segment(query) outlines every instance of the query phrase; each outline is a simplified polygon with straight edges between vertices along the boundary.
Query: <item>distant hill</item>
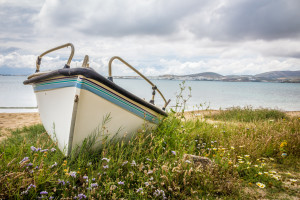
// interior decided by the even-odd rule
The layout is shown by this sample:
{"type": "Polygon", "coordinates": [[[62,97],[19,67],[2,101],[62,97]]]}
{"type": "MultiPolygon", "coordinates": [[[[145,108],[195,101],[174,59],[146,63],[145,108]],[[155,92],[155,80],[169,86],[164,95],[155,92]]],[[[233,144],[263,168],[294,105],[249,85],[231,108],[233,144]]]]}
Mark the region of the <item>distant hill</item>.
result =
{"type": "Polygon", "coordinates": [[[261,74],[253,75],[228,75],[224,76],[217,73],[211,72],[206,72],[193,74],[185,75],[170,75],[172,74],[158,76],[159,79],[180,80],[197,80],[216,81],[237,82],[287,82],[300,83],[300,71],[270,71],[272,72],[259,73],[261,74]]]}
{"type": "Polygon", "coordinates": [[[262,78],[276,79],[281,78],[300,78],[300,71],[270,71],[272,72],[267,72],[255,75],[255,77],[262,78]]]}
{"type": "Polygon", "coordinates": [[[211,72],[204,72],[202,73],[193,74],[187,75],[182,76],[184,77],[188,77],[186,76],[191,77],[199,77],[214,78],[220,78],[224,76],[217,73],[211,72]]]}

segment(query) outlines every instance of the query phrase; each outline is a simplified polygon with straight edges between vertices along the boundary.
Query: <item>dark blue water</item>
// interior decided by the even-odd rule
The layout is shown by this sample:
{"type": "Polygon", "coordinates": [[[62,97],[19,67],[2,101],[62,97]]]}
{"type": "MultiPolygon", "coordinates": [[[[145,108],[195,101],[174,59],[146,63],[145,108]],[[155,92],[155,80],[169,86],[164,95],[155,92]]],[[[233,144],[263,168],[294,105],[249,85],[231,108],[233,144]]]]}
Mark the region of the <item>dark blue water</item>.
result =
{"type": "MultiPolygon", "coordinates": [[[[183,93],[183,98],[187,100],[189,88],[191,88],[191,93],[192,97],[187,101],[188,109],[219,109],[219,108],[223,109],[234,106],[252,106],[255,108],[261,107],[268,108],[274,108],[289,111],[300,111],[300,84],[294,83],[274,83],[252,82],[230,82],[208,81],[186,81],[184,85],[186,88],[183,93]]],[[[37,105],[34,93],[31,86],[24,86],[22,82],[28,77],[22,76],[0,76],[0,107],[34,107],[37,105]]],[[[152,90],[150,85],[143,80],[129,79],[114,79],[115,83],[128,90],[134,94],[149,101],[152,95],[152,90]]],[[[166,99],[172,99],[169,108],[176,106],[176,98],[180,91],[180,83],[182,86],[182,81],[160,80],[152,80],[158,87],[165,96],[166,99]]],[[[0,112],[23,112],[38,111],[35,109],[6,109],[0,108],[0,112]]],[[[158,93],[156,93],[155,104],[162,108],[163,102],[158,93]]],[[[182,99],[178,102],[181,103],[182,99]]]]}

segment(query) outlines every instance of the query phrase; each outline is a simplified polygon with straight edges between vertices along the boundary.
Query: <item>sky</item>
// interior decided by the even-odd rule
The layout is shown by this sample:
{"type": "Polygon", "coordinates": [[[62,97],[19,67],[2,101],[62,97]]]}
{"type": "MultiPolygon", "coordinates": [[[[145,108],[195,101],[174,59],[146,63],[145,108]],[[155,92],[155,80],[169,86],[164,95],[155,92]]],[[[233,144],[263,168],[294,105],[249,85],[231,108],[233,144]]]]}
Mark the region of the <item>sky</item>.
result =
{"type": "MultiPolygon", "coordinates": [[[[290,71],[300,70],[300,0],[150,0],[59,0],[0,0],[0,74],[30,74],[35,72],[35,62],[38,55],[51,48],[70,42],[75,46],[75,55],[70,67],[80,67],[85,55],[89,55],[91,67],[101,74],[107,76],[109,59],[114,56],[119,56],[135,67],[145,75],[162,75],[169,74],[182,75],[206,72],[214,72],[224,75],[252,75],[269,71],[290,71]]],[[[41,71],[63,68],[71,50],[66,48],[44,56],[41,65],[41,71]]],[[[131,70],[117,61],[113,62],[113,75],[136,75],[131,70]]]]}

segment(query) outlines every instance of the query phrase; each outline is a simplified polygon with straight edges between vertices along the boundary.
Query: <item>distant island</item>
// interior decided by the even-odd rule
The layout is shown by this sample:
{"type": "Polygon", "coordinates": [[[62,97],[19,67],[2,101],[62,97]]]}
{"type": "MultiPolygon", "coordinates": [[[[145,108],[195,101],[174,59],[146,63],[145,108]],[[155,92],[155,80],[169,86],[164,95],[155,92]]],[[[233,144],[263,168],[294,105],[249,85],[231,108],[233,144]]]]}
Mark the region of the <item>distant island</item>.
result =
{"type": "MultiPolygon", "coordinates": [[[[270,82],[293,83],[300,83],[300,70],[298,71],[274,71],[262,73],[254,75],[228,75],[224,76],[220,74],[212,72],[206,72],[194,74],[186,75],[169,75],[171,74],[156,76],[146,76],[150,79],[167,80],[178,80],[185,81],[183,80],[196,81],[214,81],[237,82],[270,82]]],[[[136,76],[115,76],[115,78],[126,79],[139,79],[142,77],[136,76]]]]}

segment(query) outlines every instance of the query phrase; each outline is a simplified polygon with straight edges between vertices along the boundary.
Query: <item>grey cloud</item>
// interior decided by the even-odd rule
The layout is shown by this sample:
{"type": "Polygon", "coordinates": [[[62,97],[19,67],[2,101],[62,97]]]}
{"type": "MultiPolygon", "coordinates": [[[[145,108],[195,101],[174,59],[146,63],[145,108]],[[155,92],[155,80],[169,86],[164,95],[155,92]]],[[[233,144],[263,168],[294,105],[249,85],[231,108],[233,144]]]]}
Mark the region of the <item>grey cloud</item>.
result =
{"type": "Polygon", "coordinates": [[[116,36],[139,35],[164,35],[173,33],[177,31],[179,27],[178,25],[179,21],[190,13],[199,10],[202,1],[197,0],[175,1],[168,0],[162,1],[154,0],[156,1],[120,1],[104,0],[99,2],[91,1],[77,1],[76,3],[72,3],[65,1],[55,5],[50,4],[46,4],[40,15],[42,21],[45,18],[50,19],[49,23],[55,26],[62,27],[71,27],[80,32],[87,34],[102,36],[116,36]]]}
{"type": "Polygon", "coordinates": [[[207,37],[218,40],[254,40],[258,39],[267,40],[272,40],[286,38],[298,38],[300,35],[300,1],[296,0],[243,0],[241,1],[231,1],[226,5],[222,6],[213,13],[209,18],[209,23],[203,23],[203,20],[199,23],[191,20],[188,26],[195,27],[191,30],[199,37],[207,37]]]}
{"type": "Polygon", "coordinates": [[[26,7],[11,5],[2,4],[0,8],[0,39],[16,40],[21,39],[23,40],[27,38],[32,36],[33,32],[32,27],[33,29],[34,22],[33,20],[34,14],[38,13],[38,9],[31,7],[26,7]]]}

